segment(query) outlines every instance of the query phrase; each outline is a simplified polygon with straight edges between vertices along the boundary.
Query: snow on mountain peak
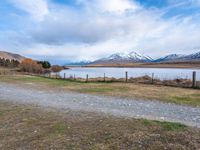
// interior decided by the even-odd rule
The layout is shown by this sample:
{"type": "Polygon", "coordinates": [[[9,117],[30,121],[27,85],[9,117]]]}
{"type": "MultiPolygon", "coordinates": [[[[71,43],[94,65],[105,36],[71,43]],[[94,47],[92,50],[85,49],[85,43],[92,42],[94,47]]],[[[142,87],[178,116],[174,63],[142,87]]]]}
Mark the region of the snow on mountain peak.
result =
{"type": "Polygon", "coordinates": [[[148,61],[152,60],[152,58],[148,56],[144,56],[137,53],[133,51],[134,52],[127,53],[129,52],[120,53],[116,53],[111,55],[107,58],[105,59],[114,60],[122,60],[137,61],[148,61]]]}

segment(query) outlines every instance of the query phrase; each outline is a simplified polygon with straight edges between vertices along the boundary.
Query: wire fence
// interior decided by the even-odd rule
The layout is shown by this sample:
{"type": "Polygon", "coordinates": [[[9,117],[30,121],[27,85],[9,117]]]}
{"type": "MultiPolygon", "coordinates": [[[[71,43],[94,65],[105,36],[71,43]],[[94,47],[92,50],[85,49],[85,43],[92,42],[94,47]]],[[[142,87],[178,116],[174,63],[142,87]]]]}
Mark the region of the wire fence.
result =
{"type": "MultiPolygon", "coordinates": [[[[187,74],[181,73],[179,75],[175,75],[172,73],[163,74],[159,73],[146,73],[142,74],[136,73],[132,74],[134,73],[126,71],[125,72],[121,72],[121,73],[114,76],[112,74],[106,73],[101,73],[101,77],[98,72],[97,74],[88,72],[81,73],[79,72],[72,74],[70,71],[69,73],[63,72],[58,73],[40,74],[34,74],[26,73],[27,75],[40,76],[47,78],[59,79],[72,81],[81,82],[111,82],[132,83],[139,83],[148,84],[161,85],[179,87],[191,88],[195,88],[200,89],[200,72],[195,71],[191,71],[189,74],[187,71],[187,74]]],[[[13,70],[15,71],[6,71],[0,72],[0,75],[11,75],[15,76],[17,71],[13,70]]]]}
{"type": "MultiPolygon", "coordinates": [[[[149,84],[162,85],[169,86],[193,88],[200,88],[200,81],[198,77],[200,76],[196,71],[190,72],[190,76],[187,74],[186,76],[180,75],[182,76],[161,76],[161,77],[155,73],[151,73],[140,75],[136,75],[134,76],[127,71],[126,72],[125,70],[123,78],[122,76],[114,77],[110,75],[107,76],[106,73],[103,73],[102,76],[95,76],[94,74],[90,75],[89,73],[85,73],[85,75],[81,74],[72,74],[62,73],[64,74],[57,73],[53,73],[46,75],[46,77],[53,78],[68,80],[72,81],[89,82],[117,82],[136,83],[142,83],[149,84]]],[[[170,75],[170,74],[171,73],[167,74],[170,75]]]]}

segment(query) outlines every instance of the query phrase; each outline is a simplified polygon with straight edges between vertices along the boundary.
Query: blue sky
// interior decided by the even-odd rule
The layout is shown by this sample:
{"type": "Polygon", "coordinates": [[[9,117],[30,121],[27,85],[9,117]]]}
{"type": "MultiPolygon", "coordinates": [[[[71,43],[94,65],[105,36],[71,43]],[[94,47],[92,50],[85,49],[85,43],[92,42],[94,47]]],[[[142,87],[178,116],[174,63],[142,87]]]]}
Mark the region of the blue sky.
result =
{"type": "Polygon", "coordinates": [[[173,53],[191,53],[200,51],[200,0],[106,0],[19,0],[5,0],[0,2],[0,50],[3,50],[17,53],[37,59],[46,59],[55,62],[62,63],[70,61],[89,60],[94,60],[118,52],[126,52],[135,51],[145,55],[149,55],[154,58],[173,53]]]}

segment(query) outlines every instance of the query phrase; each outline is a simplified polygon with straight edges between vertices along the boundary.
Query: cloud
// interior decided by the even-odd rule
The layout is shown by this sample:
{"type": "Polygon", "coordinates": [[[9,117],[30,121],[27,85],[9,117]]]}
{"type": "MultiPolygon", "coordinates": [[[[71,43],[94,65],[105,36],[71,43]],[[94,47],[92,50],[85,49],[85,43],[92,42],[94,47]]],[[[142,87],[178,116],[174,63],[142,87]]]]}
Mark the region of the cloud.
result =
{"type": "Polygon", "coordinates": [[[77,18],[70,17],[74,15],[69,16],[66,12],[61,15],[59,14],[55,14],[52,16],[58,19],[53,20],[51,16],[46,17],[44,21],[35,29],[30,31],[31,34],[34,40],[38,41],[37,42],[49,44],[51,45],[58,44],[58,45],[66,43],[95,43],[100,41],[104,41],[120,34],[121,28],[123,24],[120,20],[116,20],[109,17],[94,16],[88,17],[84,15],[77,18]],[[108,23],[112,20],[112,24],[108,23]],[[83,19],[84,17],[84,20],[80,20],[83,19]]]}
{"type": "Polygon", "coordinates": [[[11,4],[12,3],[18,8],[30,14],[34,19],[38,20],[42,20],[44,16],[48,14],[49,13],[47,0],[10,0],[11,4]]]}
{"type": "Polygon", "coordinates": [[[32,30],[31,33],[33,37],[36,41],[48,44],[61,44],[67,42],[73,42],[92,43],[101,42],[109,39],[114,37],[123,36],[123,33],[127,32],[125,28],[127,26],[126,19],[129,11],[131,13],[140,7],[136,5],[136,4],[128,0],[109,0],[111,1],[94,0],[90,1],[86,0],[79,0],[78,3],[84,7],[79,11],[75,11],[68,7],[63,7],[59,9],[54,7],[52,10],[36,28],[36,29],[32,30]]]}
{"type": "MultiPolygon", "coordinates": [[[[200,15],[198,13],[183,15],[174,15],[171,17],[165,18],[165,14],[171,12],[175,6],[176,8],[183,7],[183,1],[177,0],[176,1],[168,0],[170,7],[166,5],[166,8],[145,8],[137,2],[132,0],[111,0],[107,1],[103,0],[77,0],[73,3],[77,4],[74,6],[67,4],[59,4],[49,0],[31,0],[27,1],[17,0],[12,0],[13,4],[18,8],[29,14],[22,23],[29,22],[25,28],[20,28],[19,31],[14,31],[15,36],[11,36],[13,42],[9,42],[9,38],[12,34],[8,34],[2,33],[8,38],[6,40],[0,37],[0,44],[11,49],[21,49],[20,53],[30,56],[41,58],[43,57],[51,59],[65,59],[69,61],[91,59],[99,58],[116,52],[131,51],[135,51],[155,57],[171,53],[190,53],[196,50],[197,47],[200,47],[199,41],[200,37],[200,23],[199,19],[200,15]]],[[[200,0],[188,0],[187,2],[193,5],[198,4],[200,0]]]]}
{"type": "Polygon", "coordinates": [[[134,1],[126,0],[111,0],[107,1],[99,0],[78,0],[78,3],[83,4],[85,8],[89,10],[89,11],[94,10],[101,12],[108,12],[123,13],[125,11],[129,10],[133,10],[138,9],[139,6],[134,1]]]}
{"type": "Polygon", "coordinates": [[[181,0],[168,0],[168,4],[175,7],[182,7],[180,6],[185,7],[199,7],[200,5],[200,0],[183,0],[185,1],[181,0]]]}

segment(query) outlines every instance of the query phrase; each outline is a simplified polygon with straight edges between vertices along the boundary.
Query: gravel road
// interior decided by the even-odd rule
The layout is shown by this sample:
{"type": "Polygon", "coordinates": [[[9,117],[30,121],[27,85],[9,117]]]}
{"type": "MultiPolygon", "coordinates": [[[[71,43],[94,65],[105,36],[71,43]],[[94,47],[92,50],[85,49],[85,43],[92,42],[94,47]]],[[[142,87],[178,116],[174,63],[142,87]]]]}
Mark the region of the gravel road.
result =
{"type": "Polygon", "coordinates": [[[77,111],[81,111],[94,112],[108,114],[116,116],[123,117],[143,118],[155,120],[160,120],[183,123],[190,126],[194,126],[200,128],[200,107],[183,106],[167,103],[163,103],[156,101],[152,101],[128,99],[123,99],[112,97],[96,96],[87,94],[83,94],[63,91],[53,91],[41,90],[34,88],[26,88],[22,86],[13,85],[13,84],[0,83],[0,101],[10,101],[14,102],[25,103],[36,104],[43,107],[48,107],[62,109],[68,109],[77,111]]]}

